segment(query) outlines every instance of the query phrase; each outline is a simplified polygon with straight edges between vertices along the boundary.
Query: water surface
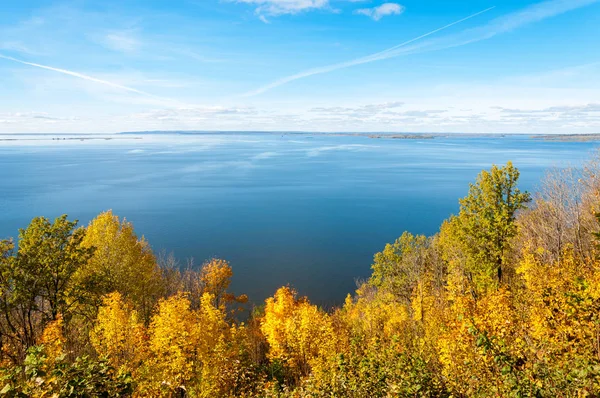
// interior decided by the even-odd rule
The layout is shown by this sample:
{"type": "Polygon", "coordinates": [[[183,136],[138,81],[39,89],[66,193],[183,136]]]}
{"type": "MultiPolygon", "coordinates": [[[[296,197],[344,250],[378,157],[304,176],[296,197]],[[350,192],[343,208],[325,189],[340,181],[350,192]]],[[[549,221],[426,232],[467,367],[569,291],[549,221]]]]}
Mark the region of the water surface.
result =
{"type": "Polygon", "coordinates": [[[372,255],[406,231],[427,234],[435,233],[443,220],[458,209],[458,198],[463,197],[480,170],[512,160],[521,172],[521,187],[533,191],[547,169],[552,167],[579,166],[592,155],[596,144],[588,142],[550,142],[519,137],[499,138],[438,138],[431,140],[405,140],[297,135],[249,134],[143,136],[141,140],[127,135],[118,140],[39,140],[40,136],[18,136],[32,141],[0,141],[0,168],[3,178],[0,187],[0,238],[14,236],[36,216],[56,217],[64,213],[86,225],[99,212],[109,209],[133,222],[137,232],[147,238],[155,251],[166,249],[181,259],[192,257],[199,263],[213,255],[229,260],[234,270],[233,288],[236,293],[248,293],[252,301],[261,301],[278,287],[288,283],[318,303],[340,303],[355,287],[355,279],[369,276],[372,255]]]}

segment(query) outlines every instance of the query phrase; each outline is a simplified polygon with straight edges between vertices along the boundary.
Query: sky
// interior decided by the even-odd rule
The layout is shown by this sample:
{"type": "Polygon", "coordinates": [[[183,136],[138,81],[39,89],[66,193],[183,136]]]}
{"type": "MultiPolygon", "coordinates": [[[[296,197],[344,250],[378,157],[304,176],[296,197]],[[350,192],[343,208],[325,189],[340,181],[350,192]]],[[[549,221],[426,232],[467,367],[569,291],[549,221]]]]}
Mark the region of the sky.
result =
{"type": "Polygon", "coordinates": [[[109,133],[127,131],[167,130],[373,132],[551,133],[600,133],[600,0],[397,0],[73,0],[2,0],[0,7],[0,133],[109,133]]]}

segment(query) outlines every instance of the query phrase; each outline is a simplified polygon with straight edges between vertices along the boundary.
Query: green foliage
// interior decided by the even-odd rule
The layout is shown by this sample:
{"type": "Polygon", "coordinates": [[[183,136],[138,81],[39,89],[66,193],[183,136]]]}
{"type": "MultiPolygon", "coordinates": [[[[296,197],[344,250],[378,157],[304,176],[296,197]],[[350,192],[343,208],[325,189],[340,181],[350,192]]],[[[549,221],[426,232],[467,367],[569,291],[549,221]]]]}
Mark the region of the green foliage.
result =
{"type": "Polygon", "coordinates": [[[369,281],[371,285],[388,290],[397,296],[409,301],[413,290],[425,271],[427,258],[427,252],[429,241],[424,235],[413,235],[409,232],[405,232],[392,244],[387,244],[382,252],[377,253],[374,257],[374,262],[372,266],[373,273],[369,281]]]}
{"type": "Polygon", "coordinates": [[[54,321],[59,313],[65,313],[69,303],[78,297],[71,297],[72,290],[70,284],[73,275],[90,259],[94,249],[80,247],[86,232],[82,229],[75,230],[78,221],[68,221],[67,216],[63,215],[51,223],[46,218],[40,217],[33,220],[27,229],[20,230],[18,251],[16,256],[14,274],[19,284],[15,290],[21,292],[21,288],[25,288],[24,296],[28,298],[39,297],[49,305],[47,314],[44,314],[54,321]]]}
{"type": "Polygon", "coordinates": [[[524,208],[526,204],[531,201],[530,193],[519,191],[517,184],[520,173],[509,161],[505,166],[501,167],[494,165],[490,171],[482,171],[479,175],[475,184],[471,184],[468,195],[460,200],[460,211],[458,216],[450,221],[457,224],[456,232],[465,252],[468,254],[467,271],[474,280],[477,287],[482,288],[496,285],[503,280],[504,268],[509,248],[510,240],[515,237],[517,230],[515,222],[517,211],[524,208]]]}
{"type": "Polygon", "coordinates": [[[4,241],[0,247],[2,254],[0,264],[0,284],[3,293],[0,298],[1,334],[2,342],[11,346],[6,353],[14,358],[22,357],[25,349],[35,344],[37,339],[47,323],[56,320],[58,316],[68,317],[81,298],[79,289],[72,282],[74,274],[92,257],[94,249],[81,247],[81,243],[85,235],[85,229],[75,229],[77,221],[68,221],[64,214],[52,223],[47,219],[42,217],[35,218],[26,229],[20,229],[18,249],[16,255],[12,254],[12,243],[4,241]]]}
{"type": "Polygon", "coordinates": [[[59,398],[124,397],[131,396],[133,389],[132,379],[128,373],[115,370],[103,359],[93,360],[86,356],[77,358],[73,361],[67,361],[64,355],[51,360],[47,358],[43,346],[35,346],[30,348],[22,366],[3,370],[2,375],[2,380],[5,384],[0,393],[1,397],[55,397],[59,398]]]}

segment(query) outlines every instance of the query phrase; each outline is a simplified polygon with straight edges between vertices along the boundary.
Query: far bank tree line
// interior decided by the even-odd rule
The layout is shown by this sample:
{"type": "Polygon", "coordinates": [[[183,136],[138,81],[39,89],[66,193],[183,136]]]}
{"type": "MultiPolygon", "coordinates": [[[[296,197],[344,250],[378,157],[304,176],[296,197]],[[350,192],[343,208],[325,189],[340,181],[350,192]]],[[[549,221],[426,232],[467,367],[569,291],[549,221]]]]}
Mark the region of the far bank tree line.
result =
{"type": "Polygon", "coordinates": [[[340,307],[326,313],[289,287],[282,287],[260,307],[254,308],[248,322],[240,323],[233,314],[248,301],[228,291],[232,270],[225,260],[212,259],[198,267],[180,267],[172,256],[155,255],[146,241],[136,236],[132,224],[107,211],[82,228],[65,216],[52,221],[39,217],[19,232],[17,249],[12,239],[0,242],[0,397],[105,397],[109,396],[224,397],[596,397],[600,390],[600,263],[598,259],[599,226],[596,215],[600,208],[600,168],[592,161],[584,170],[551,171],[535,197],[518,189],[519,171],[510,163],[481,172],[460,203],[460,212],[443,222],[438,233],[430,237],[405,233],[374,256],[372,276],[340,307]]]}

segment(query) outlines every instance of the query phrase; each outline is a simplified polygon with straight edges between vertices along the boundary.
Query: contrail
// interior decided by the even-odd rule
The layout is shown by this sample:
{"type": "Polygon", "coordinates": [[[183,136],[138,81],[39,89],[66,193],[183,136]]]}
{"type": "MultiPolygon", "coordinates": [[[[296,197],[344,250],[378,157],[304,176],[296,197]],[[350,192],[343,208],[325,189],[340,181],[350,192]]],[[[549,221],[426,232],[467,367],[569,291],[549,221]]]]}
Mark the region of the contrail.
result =
{"type": "Polygon", "coordinates": [[[439,32],[444,30],[475,17],[492,10],[496,8],[495,6],[489,8],[454,22],[437,29],[415,38],[402,43],[390,48],[366,57],[364,58],[375,58],[380,55],[383,55],[387,53],[397,49],[439,32]]]}
{"type": "Polygon", "coordinates": [[[363,57],[353,60],[322,67],[310,69],[304,72],[293,75],[276,81],[242,96],[252,96],[260,94],[287,83],[306,77],[329,72],[353,66],[393,57],[395,54],[387,54],[394,50],[444,30],[494,9],[497,6],[494,6],[461,19],[422,35],[382,51],[363,57]]]}
{"type": "Polygon", "coordinates": [[[537,22],[573,10],[600,2],[600,0],[547,0],[494,19],[486,24],[475,28],[464,30],[456,34],[442,37],[437,39],[431,39],[407,47],[407,45],[489,11],[495,7],[493,7],[479,12],[413,39],[390,48],[364,57],[323,67],[315,68],[277,80],[254,91],[245,94],[242,96],[254,96],[293,81],[310,76],[321,74],[353,66],[391,58],[418,52],[427,52],[460,46],[488,39],[500,34],[508,32],[525,25],[537,22]]]}
{"type": "Polygon", "coordinates": [[[76,72],[35,63],[25,61],[21,60],[8,56],[0,54],[0,58],[23,64],[56,72],[68,75],[82,79],[94,82],[115,88],[135,93],[141,95],[154,98],[161,99],[161,98],[146,92],[140,90],[115,83],[108,81],[96,78],[76,72]]]}

